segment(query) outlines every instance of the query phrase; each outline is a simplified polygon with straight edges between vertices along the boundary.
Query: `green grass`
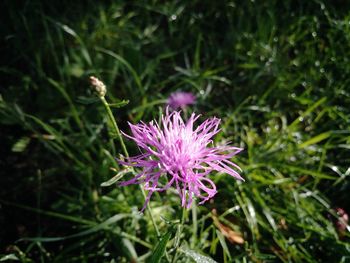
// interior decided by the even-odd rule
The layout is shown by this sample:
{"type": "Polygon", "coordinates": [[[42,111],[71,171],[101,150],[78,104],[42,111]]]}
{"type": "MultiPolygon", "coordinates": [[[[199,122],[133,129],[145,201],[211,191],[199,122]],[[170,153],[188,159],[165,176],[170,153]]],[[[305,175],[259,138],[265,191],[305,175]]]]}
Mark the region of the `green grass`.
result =
{"type": "MultiPolygon", "coordinates": [[[[166,262],[171,258],[177,223],[181,216],[180,200],[173,191],[154,195],[151,202],[154,217],[164,242],[159,242],[149,214],[141,215],[137,212],[143,205],[142,193],[137,186],[121,187],[100,187],[113,176],[121,169],[114,158],[123,153],[102,105],[89,87],[88,77],[95,74],[107,84],[109,103],[130,100],[128,105],[113,110],[120,129],[129,133],[127,122],[149,121],[158,118],[168,94],[178,89],[195,92],[199,102],[191,109],[207,117],[214,115],[222,119],[222,131],[216,138],[217,142],[227,140],[246,149],[235,160],[243,169],[244,184],[227,175],[211,174],[220,191],[211,202],[188,211],[180,242],[178,262],[193,262],[201,253],[219,262],[350,262],[349,230],[339,235],[333,223],[337,218],[334,208],[341,207],[349,212],[350,122],[349,58],[350,22],[349,6],[346,1],[165,1],[83,1],[45,1],[35,0],[22,3],[3,1],[0,7],[5,11],[1,27],[0,72],[1,76],[0,119],[1,129],[0,260],[16,259],[20,262],[142,262],[153,259],[167,251],[162,261],[166,262]],[[222,225],[242,235],[245,244],[232,243],[225,235],[222,225]]],[[[132,142],[125,141],[131,154],[139,151],[132,142]]]]}

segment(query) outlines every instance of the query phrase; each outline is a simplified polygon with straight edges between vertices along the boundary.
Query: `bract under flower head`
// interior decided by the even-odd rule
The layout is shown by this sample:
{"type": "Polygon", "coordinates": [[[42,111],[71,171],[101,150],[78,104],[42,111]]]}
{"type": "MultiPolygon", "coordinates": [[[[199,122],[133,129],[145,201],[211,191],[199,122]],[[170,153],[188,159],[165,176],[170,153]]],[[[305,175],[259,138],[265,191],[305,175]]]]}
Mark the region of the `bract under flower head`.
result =
{"type": "Polygon", "coordinates": [[[134,125],[129,123],[132,134],[132,136],[124,135],[136,142],[142,153],[138,156],[130,157],[120,163],[125,165],[142,168],[142,171],[132,179],[121,183],[122,186],[133,184],[145,183],[145,189],[149,191],[145,204],[142,210],[144,210],[153,192],[166,190],[172,186],[176,188],[181,200],[182,206],[190,207],[194,197],[201,199],[201,204],[213,197],[217,192],[214,182],[208,178],[208,174],[213,171],[216,171],[229,174],[237,179],[244,180],[233,168],[240,169],[237,165],[230,161],[233,156],[239,153],[243,149],[226,145],[214,146],[212,140],[213,136],[219,132],[220,119],[214,117],[206,120],[195,128],[194,124],[201,115],[192,114],[186,123],[181,117],[180,112],[176,111],[169,113],[168,108],[163,116],[161,125],[152,121],[148,124],[142,123],[134,125]],[[160,184],[160,179],[164,179],[165,183],[160,184]]]}
{"type": "Polygon", "coordinates": [[[191,92],[187,92],[177,91],[178,92],[171,93],[167,101],[167,105],[171,108],[175,110],[179,108],[185,108],[186,106],[194,104],[196,100],[196,96],[192,93],[191,92]]]}

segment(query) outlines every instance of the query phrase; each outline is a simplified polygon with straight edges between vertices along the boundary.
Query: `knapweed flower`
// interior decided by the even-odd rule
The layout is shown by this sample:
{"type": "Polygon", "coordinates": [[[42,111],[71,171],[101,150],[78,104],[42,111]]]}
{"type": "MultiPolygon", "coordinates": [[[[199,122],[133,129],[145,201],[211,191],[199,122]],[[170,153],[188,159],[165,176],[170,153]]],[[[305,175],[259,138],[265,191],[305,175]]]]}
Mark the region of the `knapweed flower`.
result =
{"type": "Polygon", "coordinates": [[[181,108],[185,108],[186,106],[194,104],[196,100],[196,96],[192,93],[188,92],[176,91],[178,92],[171,93],[167,101],[167,105],[174,110],[181,108]]]}
{"type": "Polygon", "coordinates": [[[336,223],[336,226],[339,233],[344,234],[348,227],[349,220],[349,216],[348,215],[344,209],[338,207],[338,208],[335,209],[336,212],[339,217],[335,223],[336,223]]]}
{"type": "Polygon", "coordinates": [[[201,204],[213,197],[217,192],[214,182],[208,178],[210,172],[215,171],[229,174],[237,179],[244,180],[234,168],[240,170],[240,168],[229,160],[243,149],[227,145],[213,146],[213,136],[219,132],[220,119],[214,117],[206,120],[197,127],[193,126],[200,116],[193,113],[186,123],[181,117],[180,112],[176,111],[169,113],[168,107],[167,109],[160,125],[153,121],[147,124],[142,122],[135,125],[129,123],[132,135],[124,135],[136,142],[142,153],[136,156],[127,158],[125,161],[120,161],[121,164],[143,169],[142,171],[130,180],[120,183],[121,186],[144,183],[144,188],[149,191],[142,211],[144,210],[153,192],[166,190],[172,186],[176,188],[181,200],[182,207],[190,208],[194,197],[201,199],[201,204]]]}

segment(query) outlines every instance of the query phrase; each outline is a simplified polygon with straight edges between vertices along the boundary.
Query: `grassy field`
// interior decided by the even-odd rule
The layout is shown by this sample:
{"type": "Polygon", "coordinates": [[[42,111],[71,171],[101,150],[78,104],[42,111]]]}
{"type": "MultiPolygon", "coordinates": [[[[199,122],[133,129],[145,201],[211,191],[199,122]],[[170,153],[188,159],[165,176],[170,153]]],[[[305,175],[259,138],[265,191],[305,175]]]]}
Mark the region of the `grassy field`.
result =
{"type": "MultiPolygon", "coordinates": [[[[275,1],[198,1],[65,1],[15,1],[5,0],[0,3],[2,13],[0,51],[0,133],[1,137],[0,182],[0,262],[172,262],[177,241],[179,245],[176,262],[256,262],[350,262],[349,225],[341,230],[338,207],[350,212],[350,180],[350,1],[275,1]],[[236,181],[229,175],[212,173],[210,178],[217,184],[219,193],[209,202],[185,212],[181,235],[175,235],[182,212],[179,196],[173,190],[153,195],[150,203],[152,215],[138,213],[145,201],[138,185],[119,187],[114,184],[107,187],[100,186],[121,170],[116,160],[123,152],[103,106],[91,89],[88,79],[93,74],[107,84],[107,100],[111,103],[129,100],[127,105],[112,110],[121,131],[130,133],[127,122],[158,120],[169,94],[177,90],[194,92],[198,102],[187,110],[207,117],[216,116],[222,119],[221,131],[215,138],[216,142],[229,141],[236,146],[243,147],[244,151],[233,159],[242,169],[245,182],[236,181]]],[[[124,140],[131,155],[139,151],[131,140],[124,140]]]]}

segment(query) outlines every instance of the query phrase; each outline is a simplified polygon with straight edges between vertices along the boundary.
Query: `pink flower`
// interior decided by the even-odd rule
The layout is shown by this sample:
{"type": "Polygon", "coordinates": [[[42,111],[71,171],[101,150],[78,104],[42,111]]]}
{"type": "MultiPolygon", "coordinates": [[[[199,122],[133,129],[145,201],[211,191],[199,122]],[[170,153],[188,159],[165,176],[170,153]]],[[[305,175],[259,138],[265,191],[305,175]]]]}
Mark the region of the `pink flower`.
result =
{"type": "Polygon", "coordinates": [[[171,93],[167,101],[167,105],[171,107],[171,108],[175,110],[179,108],[184,108],[188,105],[191,105],[195,103],[196,97],[193,93],[188,92],[176,91],[178,92],[171,93]]]}
{"type": "Polygon", "coordinates": [[[208,178],[210,172],[215,171],[229,174],[237,179],[244,180],[233,168],[241,170],[237,165],[230,161],[233,156],[239,153],[243,149],[226,145],[214,147],[212,137],[219,132],[220,119],[214,117],[206,120],[195,128],[194,124],[200,116],[193,113],[187,122],[184,122],[178,111],[170,113],[167,107],[166,114],[162,116],[162,125],[152,121],[148,124],[142,123],[134,125],[129,123],[132,132],[132,136],[122,133],[127,137],[135,141],[142,153],[140,155],[128,158],[124,161],[119,161],[121,164],[140,168],[143,170],[133,178],[120,184],[122,186],[133,184],[145,183],[145,190],[149,191],[145,204],[141,211],[144,210],[153,192],[166,190],[172,186],[176,188],[181,200],[182,207],[190,208],[194,197],[201,199],[201,204],[213,197],[217,192],[214,182],[208,178]]]}
{"type": "Polygon", "coordinates": [[[339,217],[336,222],[336,226],[339,232],[344,233],[346,231],[348,224],[349,220],[349,216],[348,215],[344,209],[338,207],[338,208],[335,209],[336,212],[339,217]]]}

